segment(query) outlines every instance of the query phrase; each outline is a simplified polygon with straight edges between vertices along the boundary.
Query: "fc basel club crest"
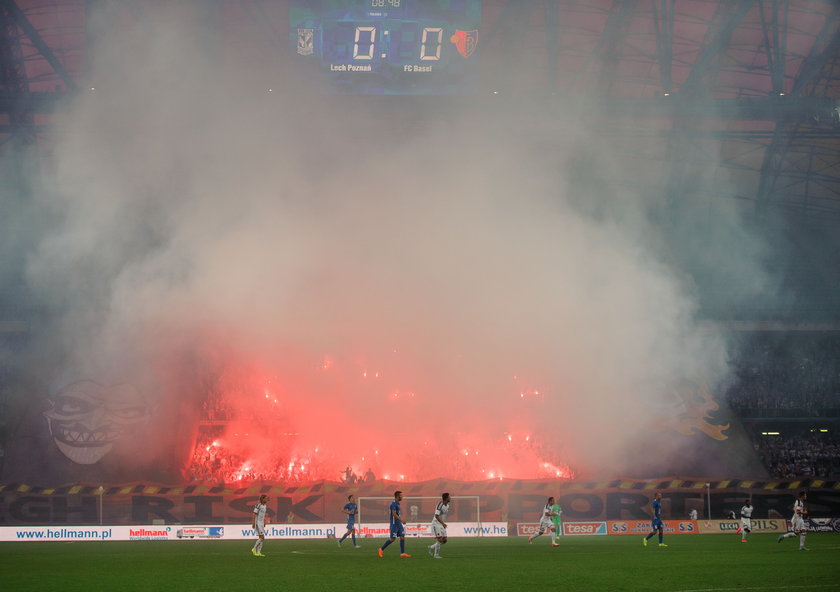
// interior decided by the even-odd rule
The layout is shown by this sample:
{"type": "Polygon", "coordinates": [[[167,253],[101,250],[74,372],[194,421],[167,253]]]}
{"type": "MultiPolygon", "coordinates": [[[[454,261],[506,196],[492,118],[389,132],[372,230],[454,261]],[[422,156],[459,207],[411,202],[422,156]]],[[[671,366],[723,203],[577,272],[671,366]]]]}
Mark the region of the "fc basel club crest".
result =
{"type": "Polygon", "coordinates": [[[312,55],[314,50],[313,35],[314,37],[314,29],[310,28],[297,28],[297,53],[301,55],[312,55]]]}
{"type": "Polygon", "coordinates": [[[454,34],[451,36],[450,40],[456,47],[459,53],[465,58],[469,58],[474,52],[477,46],[478,40],[478,31],[476,30],[465,31],[461,30],[456,30],[454,34]]]}

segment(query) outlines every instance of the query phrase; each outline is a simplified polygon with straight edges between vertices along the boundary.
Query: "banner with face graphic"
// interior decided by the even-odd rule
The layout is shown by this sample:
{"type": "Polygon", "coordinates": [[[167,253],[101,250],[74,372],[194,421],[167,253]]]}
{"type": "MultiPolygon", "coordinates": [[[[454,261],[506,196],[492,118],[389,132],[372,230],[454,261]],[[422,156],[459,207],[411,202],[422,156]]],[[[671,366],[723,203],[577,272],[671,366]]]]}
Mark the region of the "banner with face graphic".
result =
{"type": "Polygon", "coordinates": [[[83,465],[93,464],[103,459],[127,432],[138,429],[149,422],[151,411],[138,390],[132,384],[103,385],[91,380],[79,380],[67,384],[51,395],[48,408],[43,414],[48,423],[50,433],[57,447],[66,458],[75,463],[83,465]]]}
{"type": "Polygon", "coordinates": [[[22,482],[45,485],[91,480],[105,483],[143,478],[167,481],[180,479],[180,468],[188,455],[195,428],[189,429],[189,425],[197,425],[188,410],[173,407],[179,400],[174,399],[168,403],[142,390],[140,386],[128,381],[73,376],[58,378],[41,398],[32,397],[26,409],[18,420],[18,427],[7,441],[0,482],[22,482]]]}

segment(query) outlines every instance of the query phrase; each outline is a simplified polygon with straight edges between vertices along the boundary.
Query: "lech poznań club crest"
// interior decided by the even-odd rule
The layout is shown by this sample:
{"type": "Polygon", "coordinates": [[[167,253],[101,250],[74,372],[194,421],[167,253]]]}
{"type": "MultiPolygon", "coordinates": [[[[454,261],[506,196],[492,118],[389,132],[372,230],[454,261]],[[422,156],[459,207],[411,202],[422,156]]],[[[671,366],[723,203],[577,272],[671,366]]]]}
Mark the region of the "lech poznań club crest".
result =
{"type": "Polygon", "coordinates": [[[312,55],[314,51],[314,29],[310,28],[297,28],[297,53],[301,55],[312,55]]]}

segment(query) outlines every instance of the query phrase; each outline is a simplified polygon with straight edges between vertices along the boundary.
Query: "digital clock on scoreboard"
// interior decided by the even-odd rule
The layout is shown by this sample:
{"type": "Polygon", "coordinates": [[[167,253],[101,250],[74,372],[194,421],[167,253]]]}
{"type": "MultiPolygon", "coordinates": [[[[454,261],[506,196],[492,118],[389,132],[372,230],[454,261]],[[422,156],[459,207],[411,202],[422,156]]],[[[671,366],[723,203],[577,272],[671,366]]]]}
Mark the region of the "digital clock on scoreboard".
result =
{"type": "Polygon", "coordinates": [[[293,0],[290,15],[291,35],[299,59],[308,61],[342,92],[365,94],[464,94],[478,89],[477,52],[481,12],[479,0],[293,0]]]}

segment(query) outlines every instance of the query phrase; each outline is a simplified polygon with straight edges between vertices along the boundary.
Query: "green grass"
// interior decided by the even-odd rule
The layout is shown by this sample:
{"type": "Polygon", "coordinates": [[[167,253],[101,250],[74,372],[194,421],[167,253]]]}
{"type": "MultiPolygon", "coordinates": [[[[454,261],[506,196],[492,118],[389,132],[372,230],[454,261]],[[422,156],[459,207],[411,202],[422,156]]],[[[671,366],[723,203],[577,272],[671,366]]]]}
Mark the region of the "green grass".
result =
{"type": "Polygon", "coordinates": [[[588,590],[607,591],[634,591],[825,590],[840,589],[840,536],[833,534],[810,534],[808,540],[809,552],[798,552],[798,538],[777,543],[776,535],[753,535],[745,545],[734,535],[666,536],[667,548],[659,548],[655,543],[644,549],[639,536],[609,537],[566,537],[560,540],[561,548],[551,548],[549,537],[542,537],[529,546],[525,538],[452,539],[443,549],[444,560],[433,560],[426,554],[427,539],[407,539],[407,550],[413,558],[400,558],[397,542],[387,549],[381,560],[375,552],[382,539],[362,539],[363,549],[338,548],[333,540],[305,541],[265,541],[265,559],[251,556],[249,541],[104,542],[33,542],[0,544],[0,590],[20,592],[30,590],[46,591],[215,590],[357,590],[422,591],[443,590],[524,590],[534,588],[551,588],[568,592],[588,590]]]}

